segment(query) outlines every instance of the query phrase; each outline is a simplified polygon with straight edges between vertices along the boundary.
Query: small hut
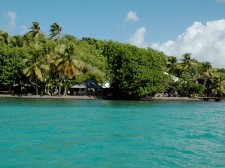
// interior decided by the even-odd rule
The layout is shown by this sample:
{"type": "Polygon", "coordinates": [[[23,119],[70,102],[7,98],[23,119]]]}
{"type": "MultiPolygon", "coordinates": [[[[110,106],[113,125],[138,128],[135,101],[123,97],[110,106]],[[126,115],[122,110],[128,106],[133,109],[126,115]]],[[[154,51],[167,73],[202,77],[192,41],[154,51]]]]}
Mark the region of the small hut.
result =
{"type": "Polygon", "coordinates": [[[71,95],[100,95],[102,91],[102,86],[101,86],[98,84],[89,79],[90,80],[87,80],[79,84],[77,84],[71,87],[70,90],[71,95]]]}

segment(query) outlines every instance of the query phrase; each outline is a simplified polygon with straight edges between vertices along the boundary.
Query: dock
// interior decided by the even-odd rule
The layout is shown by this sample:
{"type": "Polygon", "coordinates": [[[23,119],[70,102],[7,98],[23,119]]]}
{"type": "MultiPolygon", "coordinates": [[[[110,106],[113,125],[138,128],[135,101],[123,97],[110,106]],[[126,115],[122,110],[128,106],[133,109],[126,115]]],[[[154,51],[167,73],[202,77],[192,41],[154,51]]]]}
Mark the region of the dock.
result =
{"type": "Polygon", "coordinates": [[[197,97],[200,99],[204,101],[214,100],[215,102],[219,102],[223,99],[220,97],[197,97]]]}

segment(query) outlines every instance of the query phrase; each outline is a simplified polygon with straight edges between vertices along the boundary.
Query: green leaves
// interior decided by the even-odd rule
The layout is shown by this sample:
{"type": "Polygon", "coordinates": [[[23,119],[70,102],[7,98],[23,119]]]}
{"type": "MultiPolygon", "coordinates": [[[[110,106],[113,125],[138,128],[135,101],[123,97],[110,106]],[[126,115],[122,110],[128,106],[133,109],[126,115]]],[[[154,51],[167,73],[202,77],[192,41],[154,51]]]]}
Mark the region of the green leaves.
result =
{"type": "Polygon", "coordinates": [[[60,34],[62,30],[62,26],[61,28],[57,23],[53,23],[50,27],[50,36],[49,34],[50,38],[51,39],[55,38],[57,41],[58,46],[59,44],[60,34]]]}
{"type": "Polygon", "coordinates": [[[35,40],[35,47],[37,48],[38,43],[38,39],[41,27],[40,29],[40,27],[39,22],[32,22],[32,26],[28,29],[31,29],[31,31],[29,31],[29,33],[35,40]]]}
{"type": "Polygon", "coordinates": [[[126,95],[131,94],[136,96],[153,95],[157,92],[164,90],[165,85],[170,85],[166,80],[170,77],[162,72],[166,71],[172,75],[177,76],[184,81],[176,85],[185,95],[194,92],[200,93],[203,89],[205,94],[220,94],[225,92],[224,81],[217,78],[217,75],[224,75],[224,68],[216,71],[209,62],[205,62],[201,63],[191,58],[191,53],[184,54],[181,62],[177,61],[176,57],[167,57],[161,52],[151,49],[141,49],[131,45],[118,43],[119,42],[97,40],[93,38],[85,37],[80,40],[73,36],[66,34],[61,39],[61,33],[62,29],[57,23],[53,23],[50,28],[50,39],[47,38],[43,32],[40,32],[41,28],[38,22],[33,22],[29,32],[22,36],[19,35],[11,36],[6,32],[0,31],[0,89],[9,88],[16,83],[30,81],[37,84],[39,88],[49,87],[52,91],[60,89],[67,89],[71,83],[81,82],[87,79],[91,79],[99,83],[110,81],[114,91],[115,95],[126,95]],[[51,39],[56,39],[56,43],[51,39]],[[59,46],[59,39],[61,44],[59,46]]]}
{"type": "Polygon", "coordinates": [[[23,56],[23,52],[22,50],[18,48],[0,47],[0,89],[1,87],[6,88],[8,88],[19,80],[22,75],[22,74],[21,70],[24,65],[22,61],[23,56]]]}
{"type": "Polygon", "coordinates": [[[162,70],[165,60],[165,55],[156,51],[150,49],[144,50],[146,49],[140,49],[136,47],[129,45],[121,44],[119,43],[109,42],[104,51],[104,54],[107,58],[110,73],[110,77],[112,81],[111,86],[119,93],[124,94],[128,94],[132,93],[134,95],[141,96],[148,95],[152,95],[155,93],[164,89],[164,84],[166,77],[162,70]]]}

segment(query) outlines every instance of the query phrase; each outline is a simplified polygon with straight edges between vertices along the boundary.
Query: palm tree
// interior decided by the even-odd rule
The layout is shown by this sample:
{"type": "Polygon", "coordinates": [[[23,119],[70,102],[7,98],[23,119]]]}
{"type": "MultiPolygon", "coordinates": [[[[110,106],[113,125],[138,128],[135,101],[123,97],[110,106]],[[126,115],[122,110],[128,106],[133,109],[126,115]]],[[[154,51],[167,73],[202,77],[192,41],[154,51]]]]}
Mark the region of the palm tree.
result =
{"type": "Polygon", "coordinates": [[[199,79],[203,81],[203,84],[205,88],[206,88],[205,93],[207,96],[211,93],[210,85],[212,84],[212,79],[215,74],[214,73],[214,69],[213,71],[211,63],[207,61],[208,62],[205,62],[201,63],[200,68],[200,77],[199,79]]]}
{"type": "Polygon", "coordinates": [[[35,47],[37,47],[38,43],[38,38],[40,33],[40,29],[41,29],[39,25],[39,22],[32,22],[32,26],[28,29],[30,29],[32,30],[28,32],[32,35],[31,36],[35,39],[35,47]]]}
{"type": "Polygon", "coordinates": [[[191,57],[191,53],[186,53],[181,57],[183,57],[182,62],[183,63],[181,63],[183,68],[182,69],[181,73],[185,72],[186,71],[190,68],[193,63],[193,59],[191,57]]]}
{"type": "Polygon", "coordinates": [[[42,82],[45,80],[45,75],[48,70],[48,65],[45,64],[42,55],[41,56],[42,52],[40,51],[36,51],[32,53],[32,57],[29,59],[25,59],[24,62],[25,62],[26,68],[23,69],[23,72],[28,79],[30,81],[34,81],[36,84],[36,94],[38,94],[38,80],[42,82]]]}
{"type": "Polygon", "coordinates": [[[64,95],[66,95],[68,87],[68,85],[71,79],[75,77],[81,73],[82,69],[82,67],[79,61],[77,61],[73,54],[74,54],[74,47],[71,45],[67,47],[63,45],[62,45],[58,54],[59,56],[57,60],[56,61],[57,71],[58,71],[60,76],[64,83],[64,95]]]}
{"type": "Polygon", "coordinates": [[[51,94],[51,96],[55,87],[55,84],[57,80],[58,76],[56,63],[57,55],[54,51],[55,50],[55,46],[52,45],[47,43],[43,47],[44,52],[46,56],[45,61],[48,66],[49,70],[48,68],[48,75],[46,76],[47,92],[51,94]]]}
{"type": "Polygon", "coordinates": [[[183,57],[182,62],[181,64],[182,68],[180,72],[181,74],[180,75],[185,72],[192,66],[194,65],[194,66],[198,64],[198,61],[192,58],[191,57],[191,53],[186,53],[181,57],[183,57]]]}
{"type": "Polygon", "coordinates": [[[225,94],[225,77],[223,76],[220,75],[213,77],[213,84],[212,92],[215,96],[219,95],[218,96],[222,97],[223,94],[225,94]]]}
{"type": "Polygon", "coordinates": [[[60,34],[62,30],[62,29],[57,23],[53,23],[50,28],[50,39],[51,39],[55,38],[57,42],[58,46],[59,44],[60,34]]]}
{"type": "Polygon", "coordinates": [[[184,73],[184,77],[186,81],[187,80],[194,82],[196,84],[198,84],[198,80],[200,76],[199,69],[198,65],[195,64],[195,65],[190,66],[188,70],[184,73]]]}
{"type": "Polygon", "coordinates": [[[173,56],[169,57],[168,58],[167,65],[168,71],[167,69],[168,73],[173,74],[177,68],[177,58],[173,56]]]}
{"type": "Polygon", "coordinates": [[[212,66],[210,62],[206,61],[207,62],[203,62],[201,65],[200,71],[201,77],[204,81],[204,85],[205,87],[208,81],[209,80],[213,77],[213,73],[212,66]]]}

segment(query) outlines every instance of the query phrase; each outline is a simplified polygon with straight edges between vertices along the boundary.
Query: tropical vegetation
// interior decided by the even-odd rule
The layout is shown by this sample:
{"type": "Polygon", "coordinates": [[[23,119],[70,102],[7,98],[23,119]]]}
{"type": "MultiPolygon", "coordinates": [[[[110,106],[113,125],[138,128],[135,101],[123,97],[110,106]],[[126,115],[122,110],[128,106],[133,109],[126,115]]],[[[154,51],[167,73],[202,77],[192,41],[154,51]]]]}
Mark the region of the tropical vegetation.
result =
{"type": "Polygon", "coordinates": [[[110,41],[106,41],[85,37],[78,39],[75,36],[67,34],[62,34],[62,27],[56,23],[50,25],[49,35],[46,36],[41,30],[40,22],[32,22],[28,32],[23,35],[10,35],[4,31],[0,31],[0,92],[4,93],[27,94],[67,95],[69,90],[72,85],[80,83],[88,79],[90,79],[99,84],[109,82],[111,87],[108,91],[112,96],[137,97],[153,96],[160,92],[169,96],[223,96],[225,92],[225,69],[213,68],[210,62],[200,62],[192,58],[191,53],[184,53],[182,61],[173,56],[167,56],[163,53],[149,48],[145,49],[126,44],[110,41]]]}

